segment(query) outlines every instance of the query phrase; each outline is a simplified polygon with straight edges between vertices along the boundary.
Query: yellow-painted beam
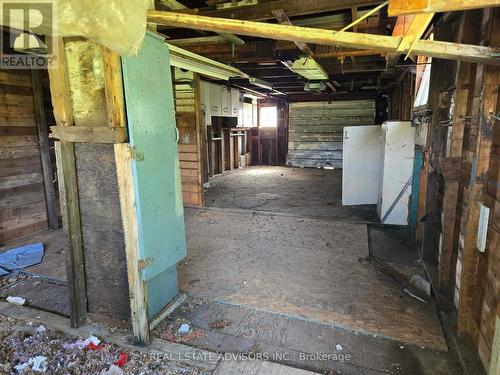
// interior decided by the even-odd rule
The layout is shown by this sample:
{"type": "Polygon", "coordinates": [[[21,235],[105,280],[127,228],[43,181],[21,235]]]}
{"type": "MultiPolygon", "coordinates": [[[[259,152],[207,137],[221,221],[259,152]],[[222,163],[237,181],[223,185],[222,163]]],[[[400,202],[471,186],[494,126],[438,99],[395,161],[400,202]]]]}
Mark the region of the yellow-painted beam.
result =
{"type": "MultiPolygon", "coordinates": [[[[389,52],[396,52],[403,38],[399,37],[348,32],[334,32],[320,29],[277,24],[208,17],[196,15],[182,14],[162,11],[150,10],[148,14],[148,21],[162,25],[218,32],[225,32],[271,39],[318,44],[348,47],[358,49],[372,49],[389,52]]],[[[479,46],[429,40],[416,40],[413,46],[413,53],[425,56],[490,64],[500,64],[500,59],[496,58],[492,47],[479,46]]]]}
{"type": "Polygon", "coordinates": [[[389,0],[388,12],[389,16],[395,16],[407,14],[432,13],[474,9],[500,6],[500,0],[420,0],[414,0],[410,1],[406,0],[389,0]]]}
{"type": "Polygon", "coordinates": [[[419,14],[414,17],[406,34],[403,38],[397,49],[397,52],[406,53],[406,58],[410,54],[415,44],[421,37],[432,20],[435,13],[430,13],[428,14],[419,14]]]}

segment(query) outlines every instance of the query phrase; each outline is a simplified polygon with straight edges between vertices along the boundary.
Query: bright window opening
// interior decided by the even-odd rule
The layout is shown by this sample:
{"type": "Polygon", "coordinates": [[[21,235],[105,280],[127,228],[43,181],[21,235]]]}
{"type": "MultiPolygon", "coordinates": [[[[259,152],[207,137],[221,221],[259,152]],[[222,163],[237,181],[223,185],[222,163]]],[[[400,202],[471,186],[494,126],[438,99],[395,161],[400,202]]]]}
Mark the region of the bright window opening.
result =
{"type": "Polygon", "coordinates": [[[273,127],[277,127],[277,107],[262,107],[260,108],[260,112],[259,123],[260,127],[266,127],[270,128],[273,127]]]}

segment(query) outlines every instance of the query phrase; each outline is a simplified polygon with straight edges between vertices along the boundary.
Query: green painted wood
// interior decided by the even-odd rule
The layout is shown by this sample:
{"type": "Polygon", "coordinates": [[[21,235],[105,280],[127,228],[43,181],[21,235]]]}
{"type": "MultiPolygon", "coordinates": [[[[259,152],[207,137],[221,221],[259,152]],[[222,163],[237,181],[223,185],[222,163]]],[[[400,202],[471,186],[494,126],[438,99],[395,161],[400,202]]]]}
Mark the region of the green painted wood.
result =
{"type": "Polygon", "coordinates": [[[177,291],[177,279],[172,277],[171,268],[186,255],[186,248],[181,184],[173,97],[168,48],[162,39],[147,32],[144,43],[136,57],[122,57],[122,64],[130,142],[134,149],[133,169],[138,217],[138,227],[140,247],[140,257],[144,262],[142,277],[146,282],[158,276],[152,283],[158,285],[165,274],[170,275],[164,280],[169,284],[164,287],[173,291],[167,296],[160,293],[156,295],[155,288],[148,288],[148,305],[161,305],[158,300],[164,301],[177,291]]]}

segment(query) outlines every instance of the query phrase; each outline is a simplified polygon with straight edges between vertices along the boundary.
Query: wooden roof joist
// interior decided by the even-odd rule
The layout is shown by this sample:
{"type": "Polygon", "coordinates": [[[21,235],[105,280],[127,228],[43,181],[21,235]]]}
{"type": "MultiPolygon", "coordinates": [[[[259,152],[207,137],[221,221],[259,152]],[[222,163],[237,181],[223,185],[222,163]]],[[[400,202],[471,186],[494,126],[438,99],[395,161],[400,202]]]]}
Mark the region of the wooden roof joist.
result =
{"type": "MultiPolygon", "coordinates": [[[[297,42],[340,46],[358,49],[369,49],[395,53],[406,53],[409,51],[397,51],[403,37],[367,34],[351,32],[333,32],[329,30],[302,27],[280,24],[271,24],[258,22],[207,17],[203,16],[151,10],[148,13],[148,21],[161,25],[218,32],[226,32],[269,39],[286,40],[297,42]]],[[[492,47],[479,46],[429,40],[418,40],[412,44],[412,54],[448,59],[490,64],[500,64],[500,59],[496,58],[492,47]]]]}

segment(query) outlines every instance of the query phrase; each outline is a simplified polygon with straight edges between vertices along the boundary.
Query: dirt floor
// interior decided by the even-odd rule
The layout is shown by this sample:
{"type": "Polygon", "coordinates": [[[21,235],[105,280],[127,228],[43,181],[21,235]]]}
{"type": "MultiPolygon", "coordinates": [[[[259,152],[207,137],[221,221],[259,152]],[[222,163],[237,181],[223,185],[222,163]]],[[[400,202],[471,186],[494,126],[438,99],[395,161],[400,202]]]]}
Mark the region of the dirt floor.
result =
{"type": "Polygon", "coordinates": [[[348,206],[342,206],[342,169],[295,168],[276,166],[253,166],[236,170],[213,177],[210,181],[210,187],[205,193],[205,206],[234,209],[248,209],[256,211],[266,211],[276,213],[285,213],[302,216],[323,218],[353,222],[374,222],[378,221],[375,205],[348,206]]]}

